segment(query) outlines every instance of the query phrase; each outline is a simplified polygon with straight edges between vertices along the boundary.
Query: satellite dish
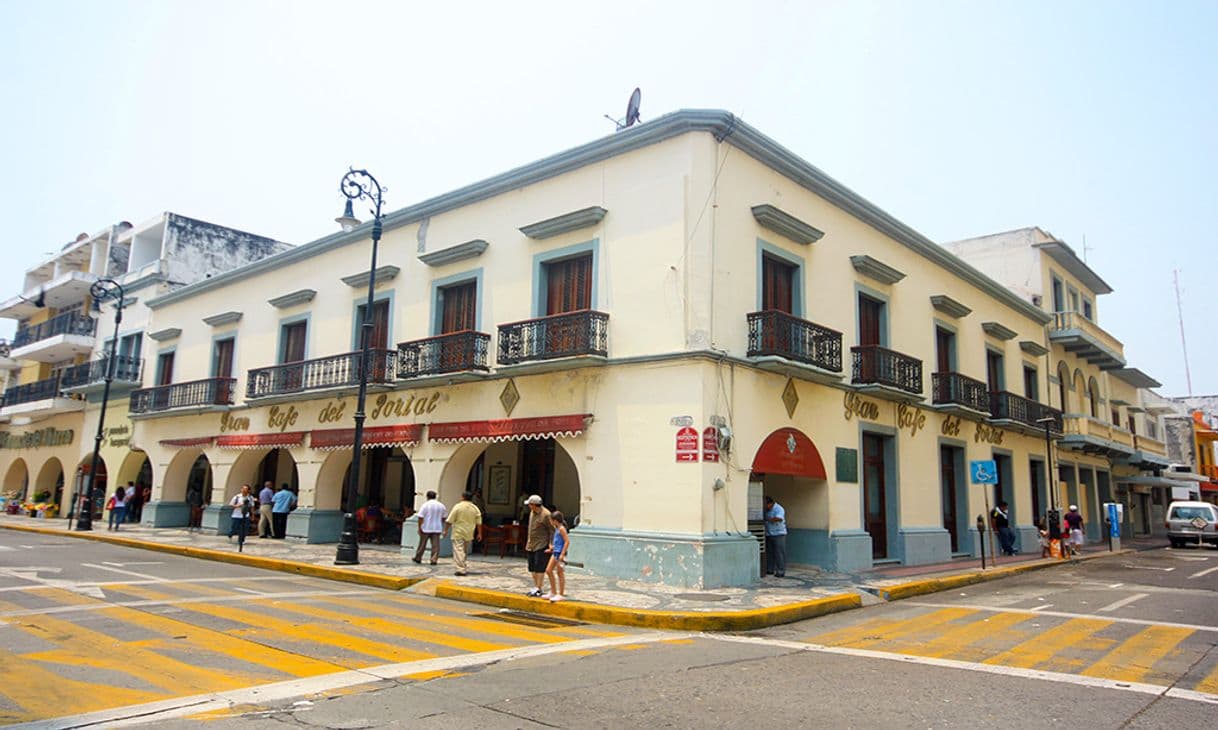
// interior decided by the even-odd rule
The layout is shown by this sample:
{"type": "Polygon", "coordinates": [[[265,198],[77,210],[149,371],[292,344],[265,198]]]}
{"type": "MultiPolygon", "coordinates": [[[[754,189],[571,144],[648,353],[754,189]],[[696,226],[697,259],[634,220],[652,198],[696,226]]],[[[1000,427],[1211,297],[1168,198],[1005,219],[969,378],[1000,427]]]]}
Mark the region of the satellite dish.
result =
{"type": "Polygon", "coordinates": [[[628,128],[639,121],[639,115],[641,96],[640,88],[636,87],[631,95],[628,103],[624,126],[628,128]]]}

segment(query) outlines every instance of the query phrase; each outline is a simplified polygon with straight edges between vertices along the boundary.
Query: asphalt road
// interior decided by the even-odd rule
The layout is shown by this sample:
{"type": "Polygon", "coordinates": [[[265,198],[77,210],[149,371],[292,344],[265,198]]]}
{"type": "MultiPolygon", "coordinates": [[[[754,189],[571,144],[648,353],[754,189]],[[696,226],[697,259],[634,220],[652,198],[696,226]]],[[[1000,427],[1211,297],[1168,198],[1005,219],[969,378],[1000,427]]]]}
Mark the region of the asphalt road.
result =
{"type": "MultiPolygon", "coordinates": [[[[1218,708],[1218,550],[1159,550],[1073,564],[914,600],[886,604],[743,635],[706,635],[640,631],[590,626],[526,626],[473,617],[477,607],[87,543],[89,564],[144,574],[100,578],[95,568],[72,568],[73,554],[51,564],[62,571],[30,576],[12,568],[34,536],[0,534],[0,615],[0,689],[10,698],[65,679],[162,694],[148,704],[100,713],[72,706],[76,721],[113,725],[123,718],[170,728],[207,722],[222,727],[503,727],[689,727],[719,724],[771,727],[1030,727],[1214,727],[1218,708]],[[136,676],[132,666],[146,658],[141,652],[227,677],[231,688],[183,689],[167,700],[169,676],[159,663],[153,676],[136,676]],[[424,627],[445,637],[504,645],[498,648],[415,634],[424,627]],[[86,629],[112,639],[86,645],[77,633],[86,629]],[[75,587],[29,585],[31,580],[83,581],[75,587]],[[349,634],[380,644],[350,644],[349,634]],[[259,627],[260,617],[283,622],[259,627]],[[528,629],[528,637],[501,633],[528,629]],[[220,646],[233,636],[241,645],[220,646]],[[97,588],[105,599],[85,594],[97,588]]],[[[39,553],[80,550],[81,542],[63,538],[36,538],[58,546],[39,553]]],[[[205,685],[204,677],[178,674],[172,682],[205,685]]],[[[140,703],[112,696],[109,707],[140,703]]]]}

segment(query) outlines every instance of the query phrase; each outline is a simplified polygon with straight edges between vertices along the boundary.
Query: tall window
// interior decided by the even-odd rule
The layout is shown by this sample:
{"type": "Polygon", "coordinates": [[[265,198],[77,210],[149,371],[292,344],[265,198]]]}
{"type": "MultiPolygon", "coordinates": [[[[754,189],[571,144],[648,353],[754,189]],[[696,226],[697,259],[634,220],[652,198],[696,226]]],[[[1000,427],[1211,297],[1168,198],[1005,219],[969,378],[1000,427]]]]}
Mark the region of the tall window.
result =
{"type": "Polygon", "coordinates": [[[1064,311],[1065,307],[1063,292],[1063,286],[1061,281],[1055,277],[1052,280],[1052,298],[1053,310],[1056,312],[1064,311]]]}
{"type": "Polygon", "coordinates": [[[1083,298],[1082,303],[1083,308],[1082,311],[1084,317],[1089,320],[1093,320],[1093,312],[1092,303],[1088,298],[1083,298]]]}
{"type": "Polygon", "coordinates": [[[1039,400],[1038,383],[1037,372],[1036,368],[1024,364],[1023,374],[1025,397],[1033,401],[1039,400]]]}
{"type": "MultiPolygon", "coordinates": [[[[373,349],[387,349],[389,341],[389,299],[374,301],[372,311],[372,338],[368,346],[373,349]]],[[[367,308],[366,304],[361,304],[357,307],[356,316],[357,335],[355,344],[357,348],[362,347],[362,328],[367,308]]]]}
{"type": "Polygon", "coordinates": [[[1068,370],[1064,365],[1058,369],[1058,385],[1060,409],[1065,413],[1071,413],[1068,404],[1069,376],[1068,370]]]}
{"type": "Polygon", "coordinates": [[[280,363],[287,363],[299,361],[305,358],[306,349],[307,321],[300,321],[289,324],[283,325],[281,329],[281,338],[280,363]]]}
{"type": "Polygon", "coordinates": [[[592,269],[592,253],[577,257],[546,263],[546,314],[551,315],[591,309],[592,269]]]}
{"type": "Polygon", "coordinates": [[[948,373],[954,371],[955,351],[955,333],[940,327],[936,327],[936,373],[948,373]]]}
{"type": "Polygon", "coordinates": [[[1099,409],[1100,395],[1098,385],[1095,379],[1091,377],[1089,384],[1088,390],[1090,402],[1090,414],[1092,418],[1099,418],[1099,409]]]}
{"type": "Polygon", "coordinates": [[[883,344],[882,327],[884,303],[879,300],[860,294],[858,306],[859,310],[859,345],[864,346],[878,346],[883,344]]]}
{"type": "Polygon", "coordinates": [[[172,384],[173,380],[173,369],[175,354],[173,351],[159,353],[157,360],[156,385],[160,386],[172,384]]]}
{"type": "Polygon", "coordinates": [[[794,314],[794,286],[796,266],[765,254],[762,258],[762,310],[776,310],[790,314],[794,314]]]}
{"type": "Polygon", "coordinates": [[[231,337],[215,341],[214,346],[212,368],[212,376],[216,378],[231,378],[233,373],[235,339],[231,337]]]}
{"type": "Polygon", "coordinates": [[[991,392],[998,392],[1004,390],[1003,354],[990,350],[986,350],[986,359],[987,383],[991,392]]]}
{"type": "Polygon", "coordinates": [[[143,333],[137,333],[124,336],[119,339],[119,345],[117,351],[119,358],[128,358],[131,360],[137,360],[141,357],[143,333]]]}
{"type": "Polygon", "coordinates": [[[476,280],[439,288],[440,306],[441,312],[439,326],[439,334],[446,334],[476,329],[477,315],[477,304],[476,297],[477,285],[476,280]]]}

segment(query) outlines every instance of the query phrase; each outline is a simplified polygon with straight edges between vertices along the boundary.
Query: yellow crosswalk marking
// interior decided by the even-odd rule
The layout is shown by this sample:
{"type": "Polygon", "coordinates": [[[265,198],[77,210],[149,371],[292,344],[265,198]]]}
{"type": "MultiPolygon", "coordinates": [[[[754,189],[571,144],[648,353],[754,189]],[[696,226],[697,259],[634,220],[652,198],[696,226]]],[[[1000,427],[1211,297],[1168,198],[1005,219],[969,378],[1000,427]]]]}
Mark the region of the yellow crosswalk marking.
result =
{"type": "MultiPolygon", "coordinates": [[[[1078,618],[1069,620],[1059,625],[1043,630],[1031,638],[1005,651],[985,659],[983,663],[1010,667],[1051,669],[1056,672],[1068,668],[1058,665],[1051,667],[1047,665],[1064,652],[1082,643],[1094,647],[1096,643],[1092,637],[1100,631],[1112,625],[1111,621],[1078,618]]],[[[1073,663],[1079,660],[1068,660],[1073,663]]]]}
{"type": "Polygon", "coordinates": [[[865,648],[889,641],[897,640],[909,636],[934,631],[944,624],[978,614],[975,609],[945,608],[936,611],[920,615],[907,619],[894,621],[881,619],[868,621],[855,626],[811,637],[807,641],[823,645],[865,648]]]}
{"type": "Polygon", "coordinates": [[[0,723],[7,724],[69,714],[79,714],[113,707],[150,702],[166,698],[166,694],[92,683],[61,677],[40,662],[0,649],[0,692],[24,711],[16,711],[0,708],[0,723]]]}
{"type": "MultiPolygon", "coordinates": [[[[561,626],[552,631],[598,638],[623,636],[622,632],[605,630],[584,626],[561,626]]],[[[387,604],[416,606],[434,612],[437,604],[399,594],[387,594],[385,602],[387,604]]],[[[378,596],[377,604],[381,604],[381,600],[378,596]]],[[[552,635],[548,631],[546,635],[552,635]]],[[[340,600],[348,600],[344,598],[340,600]]]]}
{"type": "Polygon", "coordinates": [[[1218,694],[1218,666],[1214,666],[1216,667],[1193,688],[1199,692],[1203,692],[1213,694],[1218,694]]]}
{"type": "MultiPolygon", "coordinates": [[[[1171,627],[1150,626],[1118,645],[1099,661],[1086,668],[1081,674],[1120,681],[1136,682],[1145,681],[1152,672],[1155,663],[1179,652],[1178,644],[1192,634],[1195,630],[1171,627]]],[[[1168,683],[1172,682],[1172,677],[1165,677],[1168,683]]]]}
{"type": "Polygon", "coordinates": [[[920,656],[950,658],[962,661],[979,661],[992,652],[992,644],[1005,638],[1009,639],[1009,634],[1003,633],[1008,629],[1032,618],[1025,614],[1001,613],[976,620],[959,628],[947,629],[940,635],[930,640],[918,644],[913,652],[920,656]],[[991,646],[985,646],[986,642],[990,642],[991,646]]]}
{"type": "Polygon", "coordinates": [[[393,607],[385,602],[343,598],[323,598],[318,601],[344,607],[349,606],[361,610],[413,621],[434,623],[452,627],[458,627],[487,634],[534,643],[553,643],[570,640],[569,637],[521,626],[482,619],[469,618],[462,616],[430,615],[421,612],[411,611],[393,607]]]}

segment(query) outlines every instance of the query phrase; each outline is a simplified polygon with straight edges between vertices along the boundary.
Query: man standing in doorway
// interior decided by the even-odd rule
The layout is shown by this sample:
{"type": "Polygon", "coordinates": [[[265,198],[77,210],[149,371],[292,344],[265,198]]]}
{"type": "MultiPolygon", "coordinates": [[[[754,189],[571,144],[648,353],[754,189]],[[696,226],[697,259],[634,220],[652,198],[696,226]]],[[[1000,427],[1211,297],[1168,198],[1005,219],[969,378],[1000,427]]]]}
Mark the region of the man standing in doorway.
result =
{"type": "Polygon", "coordinates": [[[441,535],[447,530],[444,521],[447,515],[447,507],[437,500],[437,493],[432,489],[426,493],[427,500],[420,508],[418,512],[419,519],[418,523],[419,543],[412,561],[416,563],[421,563],[423,554],[427,545],[431,544],[431,565],[436,565],[438,561],[441,535]]]}
{"type": "Polygon", "coordinates": [[[530,511],[525,548],[528,560],[528,570],[536,587],[527,594],[532,597],[540,597],[544,596],[543,585],[546,569],[550,556],[546,552],[551,543],[554,529],[550,517],[550,512],[542,505],[542,498],[538,495],[532,495],[525,501],[530,511]]]}
{"type": "Polygon", "coordinates": [[[297,501],[295,493],[289,487],[287,483],[282,483],[279,490],[275,492],[272,498],[272,537],[283,540],[286,536],[286,526],[289,513],[295,508],[297,501]]]}
{"type": "Polygon", "coordinates": [[[785,545],[787,533],[784,508],[780,505],[770,496],[766,495],[764,499],[765,512],[764,513],[766,538],[767,575],[772,574],[780,578],[785,576],[786,558],[786,549],[785,545]]]}
{"type": "Polygon", "coordinates": [[[999,501],[991,514],[992,527],[998,534],[1001,549],[1004,555],[1012,556],[1016,554],[1014,547],[1015,539],[1014,531],[1010,526],[1009,509],[1007,501],[999,501]]]}
{"type": "Polygon", "coordinates": [[[451,527],[452,533],[452,549],[456,575],[461,576],[467,575],[467,556],[471,542],[476,536],[481,540],[482,528],[482,514],[478,507],[472,500],[473,494],[466,490],[462,495],[462,499],[449,514],[446,521],[451,527]]]}
{"type": "Polygon", "coordinates": [[[272,481],[267,480],[258,495],[259,509],[258,538],[275,537],[275,531],[273,525],[273,501],[275,492],[272,481]]]}

